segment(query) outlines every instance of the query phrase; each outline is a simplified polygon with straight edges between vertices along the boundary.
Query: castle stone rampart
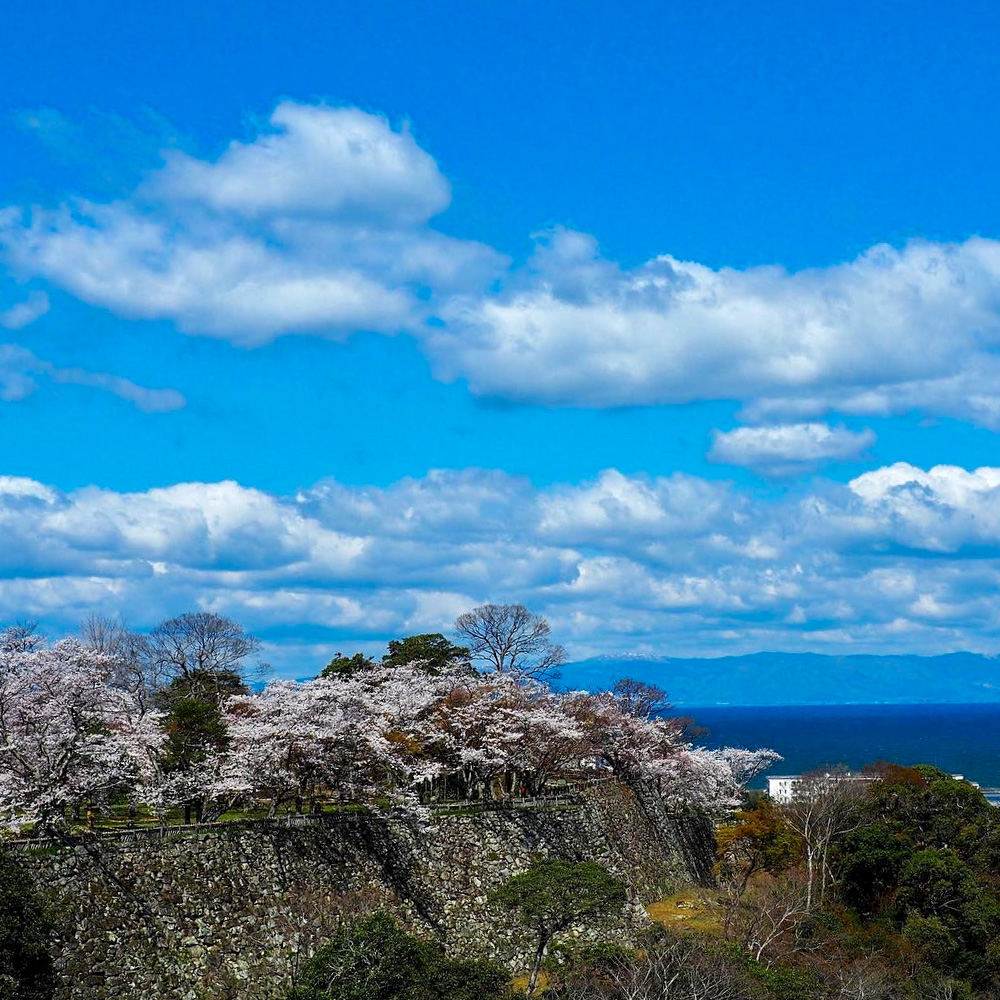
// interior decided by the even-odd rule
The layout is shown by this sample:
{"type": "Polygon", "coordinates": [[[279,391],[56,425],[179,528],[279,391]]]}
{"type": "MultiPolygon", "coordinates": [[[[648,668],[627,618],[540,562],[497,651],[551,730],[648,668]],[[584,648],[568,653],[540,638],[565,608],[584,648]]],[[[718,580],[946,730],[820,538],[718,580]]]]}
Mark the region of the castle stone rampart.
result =
{"type": "Polygon", "coordinates": [[[364,814],[298,826],[235,824],[200,833],[119,842],[99,841],[21,854],[40,882],[55,898],[60,915],[58,1000],[269,1000],[283,996],[302,963],[327,940],[342,918],[378,906],[396,913],[413,931],[440,939],[451,952],[499,959],[514,968],[523,964],[529,945],[519,930],[487,903],[489,892],[542,855],[601,862],[630,885],[632,900],[604,929],[576,929],[577,934],[628,938],[643,919],[640,903],[706,876],[712,835],[709,824],[695,817],[679,818],[666,809],[654,790],[609,783],[583,790],[576,803],[515,810],[442,813],[426,818],[364,814]]]}

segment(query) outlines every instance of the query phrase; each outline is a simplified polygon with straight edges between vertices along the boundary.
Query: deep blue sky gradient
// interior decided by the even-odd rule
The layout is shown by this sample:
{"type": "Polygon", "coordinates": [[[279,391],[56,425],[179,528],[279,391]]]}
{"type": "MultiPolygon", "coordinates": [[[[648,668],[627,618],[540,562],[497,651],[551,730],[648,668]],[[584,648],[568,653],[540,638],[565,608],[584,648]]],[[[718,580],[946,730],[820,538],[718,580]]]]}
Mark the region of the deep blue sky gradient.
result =
{"type": "MultiPolygon", "coordinates": [[[[596,234],[607,256],[631,265],[663,251],[714,266],[780,263],[791,269],[837,263],[878,242],[1000,234],[1000,45],[1000,9],[990,3],[746,4],[538,2],[322,3],[78,3],[14,0],[5,6],[0,45],[0,202],[41,204],[72,193],[107,198],[130,189],[166,137],[204,156],[217,155],[232,138],[252,134],[247,117],[264,118],[280,96],[351,103],[407,120],[454,185],[453,203],[439,223],[447,232],[488,242],[517,260],[527,255],[530,233],[555,223],[596,234]],[[53,108],[80,127],[74,144],[53,149],[16,123],[27,110],[53,108]]],[[[747,475],[703,462],[710,428],[730,426],[738,403],[622,412],[566,413],[472,400],[460,386],[435,384],[411,343],[361,338],[343,347],[290,337],[251,356],[232,346],[183,337],[161,323],[124,324],[69,300],[32,328],[32,344],[58,343],[62,360],[125,370],[141,384],[177,386],[192,400],[188,411],[161,419],[73,387],[4,411],[0,439],[7,470],[70,488],[94,481],[116,489],[226,476],[281,492],[332,474],[346,482],[383,484],[436,467],[504,467],[542,483],[580,478],[608,466],[659,473],[682,468],[711,477],[747,475]]],[[[880,428],[874,458],[977,464],[996,454],[993,435],[964,427],[928,428],[905,418],[880,428]]],[[[853,476],[859,467],[845,464],[834,477],[853,476]]]]}
{"type": "MultiPolygon", "coordinates": [[[[790,271],[839,265],[876,244],[1000,237],[1000,6],[992,2],[843,2],[838,4],[555,0],[428,0],[424,2],[169,2],[8,0],[0,14],[0,207],[125,199],[173,147],[212,161],[235,139],[252,140],[280,100],[357,106],[406,123],[452,185],[452,201],[434,228],[493,247],[517,265],[529,258],[534,234],[556,225],[595,235],[606,257],[630,268],[661,253],[719,268],[777,264],[790,271]]],[[[174,413],[145,413],[116,396],[80,385],[48,384],[23,400],[0,406],[0,475],[28,477],[66,492],[95,484],[118,492],[226,479],[286,497],[323,480],[383,487],[439,469],[503,470],[541,488],[590,482],[604,469],[651,478],[678,473],[736,485],[753,502],[793,502],[813,489],[812,470],[784,478],[708,459],[713,435],[743,422],[741,399],[603,409],[522,404],[471,394],[463,380],[441,382],[415,339],[359,331],[344,342],[293,334],[253,349],[181,332],[168,320],[122,319],[52,285],[49,311],[25,329],[0,335],[63,368],[120,374],[144,387],[177,389],[188,404],[174,413]]],[[[822,465],[820,494],[881,465],[1000,466],[997,433],[973,422],[916,410],[895,415],[830,413],[820,418],[877,436],[864,454],[822,465]]],[[[934,650],[975,643],[984,652],[1000,647],[1000,613],[976,606],[934,650]]],[[[390,632],[382,622],[340,627],[303,617],[258,626],[305,640],[319,627],[351,639],[390,632]]],[[[759,642],[705,623],[696,651],[760,648],[759,642]]],[[[840,643],[855,641],[831,602],[816,621],[840,643]]],[[[988,597],[997,587],[983,564],[958,589],[988,597]]],[[[0,313],[23,290],[0,273],[0,313]]],[[[484,599],[503,567],[483,570],[474,599],[484,599]]],[[[162,606],[178,612],[194,591],[185,587],[162,606]]],[[[753,625],[772,613],[741,605],[737,612],[753,625]]],[[[788,606],[775,619],[799,629],[799,613],[788,606]]],[[[619,619],[612,646],[628,646],[629,632],[619,619]]],[[[934,537],[927,548],[934,558],[954,550],[934,537]]],[[[899,541],[871,542],[871,552],[895,552],[899,541]]],[[[567,637],[577,655],[600,647],[567,637]]],[[[868,557],[867,541],[840,555],[868,557]]],[[[64,626],[80,611],[52,612],[64,626]]],[[[623,616],[635,611],[626,583],[623,616]]]]}

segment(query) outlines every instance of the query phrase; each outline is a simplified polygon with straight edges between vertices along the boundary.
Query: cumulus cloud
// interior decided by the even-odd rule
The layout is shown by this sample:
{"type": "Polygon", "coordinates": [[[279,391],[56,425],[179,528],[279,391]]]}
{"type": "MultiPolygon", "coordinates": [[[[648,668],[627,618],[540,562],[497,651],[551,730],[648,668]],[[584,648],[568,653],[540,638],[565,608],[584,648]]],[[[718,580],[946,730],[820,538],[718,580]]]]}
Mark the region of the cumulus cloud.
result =
{"type": "Polygon", "coordinates": [[[164,151],[164,160],[128,198],[104,204],[78,199],[53,208],[9,208],[0,213],[0,251],[12,271],[45,279],[88,302],[132,319],[171,319],[187,333],[217,336],[252,347],[287,332],[312,332],[336,338],[361,330],[389,333],[420,328],[429,315],[428,294],[478,288],[493,277],[503,258],[481,244],[446,237],[428,226],[430,218],[449,205],[450,189],[432,157],[419,147],[406,127],[396,131],[385,118],[355,109],[281,103],[253,141],[232,143],[215,161],[202,160],[176,149],[164,151]]]}
{"type": "Polygon", "coordinates": [[[851,431],[843,426],[834,427],[821,423],[806,423],[748,427],[739,427],[727,432],[715,431],[709,457],[712,461],[748,467],[770,475],[793,475],[815,467],[824,462],[856,459],[875,441],[875,433],[868,429],[858,432],[851,431]]]}
{"type": "MultiPolygon", "coordinates": [[[[357,108],[283,101],[249,139],[232,142],[215,157],[198,157],[171,144],[126,196],[106,202],[74,198],[55,205],[0,209],[0,260],[18,279],[49,283],[125,318],[171,320],[183,331],[256,347],[290,332],[342,339],[359,330],[415,336],[440,379],[463,379],[475,394],[547,406],[602,407],[678,404],[699,400],[737,400],[750,423],[817,424],[825,414],[884,415],[913,411],[954,416],[1000,430],[1000,241],[977,237],[956,244],[914,240],[902,247],[876,246],[850,261],[794,272],[781,267],[714,268],[665,253],[630,268],[603,257],[594,236],[557,228],[538,235],[534,252],[524,266],[512,269],[500,253],[473,240],[443,235],[432,222],[451,200],[449,181],[409,129],[357,108]]],[[[33,130],[63,136],[68,126],[61,118],[35,113],[33,130]]],[[[11,326],[31,315],[27,304],[5,318],[11,326]]],[[[751,436],[717,445],[752,450],[751,436]]]]}
{"type": "MultiPolygon", "coordinates": [[[[956,244],[916,240],[901,247],[874,246],[854,260],[790,273],[784,267],[714,268],[665,253],[631,268],[605,258],[593,236],[558,228],[537,235],[535,250],[524,266],[512,269],[504,255],[480,243],[442,234],[432,221],[450,202],[450,183],[408,127],[356,108],[282,101],[249,138],[232,142],[213,158],[186,152],[161,124],[152,130],[165,146],[141,182],[112,202],[72,198],[54,206],[12,206],[0,210],[0,262],[18,279],[50,284],[127,319],[168,319],[186,333],[224,338],[251,348],[290,332],[342,339],[359,330],[414,335],[441,380],[463,379],[475,394],[547,406],[604,407],[682,404],[697,400],[737,400],[750,423],[815,425],[830,412],[856,416],[920,412],[953,416],[1000,430],[1000,241],[976,237],[956,244]]],[[[27,117],[32,130],[63,142],[73,128],[49,109],[27,117]]],[[[23,326],[45,305],[40,293],[0,315],[0,325],[23,326]]],[[[753,435],[717,443],[721,454],[740,443],[749,453],[753,435]]],[[[128,134],[116,120],[112,133],[128,134]]]]}
{"type": "Polygon", "coordinates": [[[986,467],[970,470],[948,465],[935,466],[925,471],[905,463],[896,463],[890,466],[867,472],[851,481],[850,487],[864,502],[867,510],[877,517],[885,542],[928,552],[949,553],[979,549],[990,552],[1000,552],[1000,468],[986,467]]]}
{"type": "Polygon", "coordinates": [[[452,300],[446,309],[448,323],[428,344],[444,377],[467,377],[473,392],[539,403],[601,407],[682,403],[703,399],[738,399],[773,417],[785,413],[801,417],[834,409],[855,413],[890,413],[924,397],[934,409],[995,420],[996,349],[1000,340],[1000,242],[975,237],[958,245],[915,241],[900,249],[878,245],[849,263],[791,273],[780,267],[714,268],[664,255],[628,270],[602,257],[593,237],[558,229],[542,236],[528,266],[510,275],[500,294],[452,300]]]}
{"type": "Polygon", "coordinates": [[[315,216],[375,221],[392,226],[419,225],[448,207],[451,189],[431,156],[418,146],[407,127],[395,132],[384,118],[349,107],[309,106],[286,101],[278,105],[268,121],[271,132],[263,132],[251,142],[233,142],[214,163],[200,160],[180,151],[168,152],[165,168],[151,176],[145,190],[169,201],[186,201],[243,216],[260,217],[315,216]]]}
{"type": "Polygon", "coordinates": [[[0,401],[16,402],[32,394],[38,387],[40,378],[58,384],[76,384],[108,392],[134,405],[145,412],[171,412],[182,408],[187,404],[184,396],[175,389],[153,389],[141,386],[123,377],[100,372],[93,372],[77,367],[60,367],[39,358],[33,352],[14,344],[0,344],[0,401]]]}
{"type": "Polygon", "coordinates": [[[489,470],[442,471],[382,488],[355,488],[329,481],[287,497],[231,483],[188,483],[128,494],[93,487],[67,492],[27,479],[0,476],[0,621],[32,616],[69,628],[91,610],[120,611],[140,626],[185,609],[205,608],[238,617],[279,648],[287,641],[298,656],[316,642],[317,662],[274,657],[291,674],[308,673],[335,641],[340,648],[416,631],[447,631],[457,612],[486,600],[524,602],[547,616],[575,655],[629,648],[672,653],[826,646],[838,650],[1000,650],[1000,469],[918,468],[899,464],[868,472],[842,487],[820,483],[803,495],[762,499],[743,489],[680,475],[652,479],[608,470],[595,480],[536,489],[520,478],[489,470]]]}

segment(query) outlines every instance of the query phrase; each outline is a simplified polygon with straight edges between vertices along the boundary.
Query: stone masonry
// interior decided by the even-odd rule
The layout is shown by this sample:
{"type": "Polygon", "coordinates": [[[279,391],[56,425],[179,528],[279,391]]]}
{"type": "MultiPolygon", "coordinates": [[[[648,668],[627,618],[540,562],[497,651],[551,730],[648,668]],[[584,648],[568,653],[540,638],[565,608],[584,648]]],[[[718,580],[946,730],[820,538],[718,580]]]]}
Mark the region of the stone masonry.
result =
{"type": "Polygon", "coordinates": [[[125,843],[103,841],[22,854],[39,881],[55,900],[61,924],[57,956],[60,1000],[267,1000],[284,996],[302,963],[329,938],[342,921],[381,907],[395,913],[412,931],[440,940],[451,953],[497,959],[515,969],[523,967],[530,946],[520,930],[488,904],[488,892],[544,855],[600,862],[630,885],[631,903],[605,927],[575,928],[573,935],[627,940],[644,918],[641,903],[709,876],[712,830],[703,818],[672,816],[653,789],[608,783],[585,789],[577,804],[519,810],[442,813],[426,818],[345,813],[310,826],[231,826],[192,836],[141,839],[125,843]]]}

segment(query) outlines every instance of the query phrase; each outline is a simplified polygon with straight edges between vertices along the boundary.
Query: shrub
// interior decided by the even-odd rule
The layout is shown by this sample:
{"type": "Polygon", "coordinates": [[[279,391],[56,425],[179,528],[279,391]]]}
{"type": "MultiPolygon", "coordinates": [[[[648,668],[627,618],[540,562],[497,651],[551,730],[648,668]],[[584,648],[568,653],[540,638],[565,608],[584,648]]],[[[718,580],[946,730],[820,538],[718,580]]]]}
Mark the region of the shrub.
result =
{"type": "Polygon", "coordinates": [[[288,1000],[466,1000],[493,1000],[505,994],[510,977],[505,970],[489,962],[448,958],[439,945],[421,940],[407,933],[389,915],[378,913],[341,930],[309,961],[288,1000]]]}
{"type": "Polygon", "coordinates": [[[29,873],[20,861],[4,850],[0,850],[0,996],[5,1000],[47,1000],[52,994],[54,983],[51,949],[52,922],[50,910],[29,873]]]}

